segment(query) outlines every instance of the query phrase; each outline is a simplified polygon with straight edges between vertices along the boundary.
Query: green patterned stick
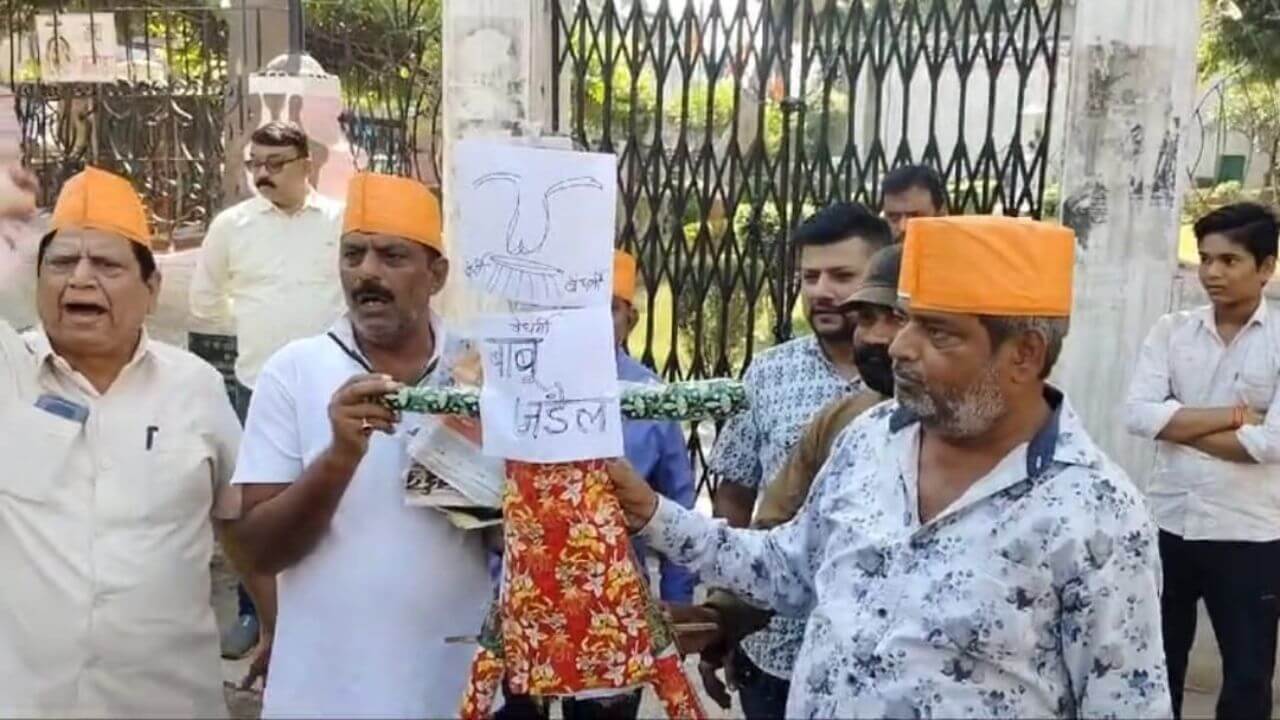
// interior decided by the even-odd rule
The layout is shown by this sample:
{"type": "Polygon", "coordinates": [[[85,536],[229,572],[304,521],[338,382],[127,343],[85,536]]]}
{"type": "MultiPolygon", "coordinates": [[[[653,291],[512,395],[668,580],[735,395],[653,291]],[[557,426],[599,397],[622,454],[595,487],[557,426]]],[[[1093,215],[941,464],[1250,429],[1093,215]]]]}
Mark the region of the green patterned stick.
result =
{"type": "MultiPolygon", "coordinates": [[[[746,409],[748,402],[744,386],[736,380],[713,379],[665,384],[627,384],[623,386],[620,401],[622,417],[630,419],[685,421],[726,418],[746,409]]],[[[474,388],[442,388],[420,387],[403,389],[386,397],[388,404],[395,409],[428,414],[457,415],[475,417],[479,415],[479,391],[474,388]]]]}

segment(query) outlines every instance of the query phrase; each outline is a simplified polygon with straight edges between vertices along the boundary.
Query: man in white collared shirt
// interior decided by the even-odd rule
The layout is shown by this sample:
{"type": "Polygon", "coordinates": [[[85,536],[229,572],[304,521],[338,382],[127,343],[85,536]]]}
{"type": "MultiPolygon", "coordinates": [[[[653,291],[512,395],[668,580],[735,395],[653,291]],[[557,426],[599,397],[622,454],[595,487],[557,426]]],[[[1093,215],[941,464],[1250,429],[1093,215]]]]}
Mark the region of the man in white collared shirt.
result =
{"type": "Polygon", "coordinates": [[[264,366],[249,415],[234,483],[244,487],[245,512],[234,529],[256,571],[279,575],[279,616],[263,708],[264,717],[451,717],[457,714],[473,649],[444,639],[479,629],[492,590],[480,535],[456,530],[440,513],[404,504],[403,476],[410,464],[406,444],[416,425],[385,407],[380,398],[401,385],[447,382],[453,345],[431,311],[431,298],[442,287],[449,267],[442,253],[439,204],[423,185],[403,178],[362,174],[351,181],[339,263],[349,310],[328,332],[291,343],[264,366]]]}
{"type": "MultiPolygon", "coordinates": [[[[233,320],[237,341],[235,406],[243,421],[257,377],[268,358],[289,342],[324,331],[344,310],[337,271],[337,244],[340,233],[342,204],[317,193],[308,181],[311,170],[307,135],[294,123],[275,121],[262,126],[251,135],[250,158],[245,163],[260,194],[223,211],[210,225],[202,245],[189,291],[192,316],[221,325],[233,320]]],[[[234,659],[247,653],[258,639],[259,621],[253,604],[241,586],[239,621],[223,637],[223,654],[234,659]]],[[[261,612],[263,636],[269,640],[274,618],[274,589],[270,578],[247,578],[246,583],[261,612]]]]}
{"type": "Polygon", "coordinates": [[[190,290],[191,312],[198,319],[214,322],[235,321],[237,344],[236,378],[251,391],[266,359],[289,342],[321,332],[345,311],[337,270],[337,249],[342,220],[342,204],[320,194],[309,185],[310,161],[306,134],[295,124],[274,121],[253,132],[248,166],[260,194],[223,211],[212,221],[203,243],[190,290]]]}
{"type": "Polygon", "coordinates": [[[1204,599],[1222,653],[1224,681],[1217,707],[1218,718],[1270,718],[1280,595],[1280,401],[1280,309],[1270,308],[1262,292],[1275,270],[1278,228],[1272,212],[1257,204],[1243,203],[1224,207],[1203,217],[1194,225],[1201,259],[1199,274],[1212,304],[1195,310],[1172,313],[1159,320],[1145,341],[1130,389],[1126,416],[1131,433],[1158,441],[1157,466],[1147,490],[1159,531],[1164,572],[1162,606],[1165,646],[1175,713],[1179,713],[1189,651],[1194,640],[1197,602],[1204,599]]]}
{"type": "Polygon", "coordinates": [[[0,320],[0,569],[6,579],[0,597],[0,717],[226,717],[208,570],[216,527],[240,514],[240,491],[229,484],[241,432],[217,371],[191,354],[149,339],[142,325],[161,288],[143,205],[126,179],[90,167],[65,183],[53,214],[53,231],[41,241],[37,266],[37,304],[42,326],[21,336],[0,320]]]}

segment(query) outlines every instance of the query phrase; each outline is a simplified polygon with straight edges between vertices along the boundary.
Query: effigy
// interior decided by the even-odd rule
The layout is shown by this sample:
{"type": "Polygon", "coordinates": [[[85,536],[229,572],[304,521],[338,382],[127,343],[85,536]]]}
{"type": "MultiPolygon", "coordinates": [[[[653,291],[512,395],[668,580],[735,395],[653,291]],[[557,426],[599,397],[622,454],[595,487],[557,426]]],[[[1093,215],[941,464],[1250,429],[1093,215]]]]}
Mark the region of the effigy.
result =
{"type": "MultiPolygon", "coordinates": [[[[672,718],[700,718],[706,716],[682,668],[672,627],[644,583],[630,543],[624,519],[602,460],[550,464],[507,461],[503,511],[504,563],[500,589],[479,635],[477,651],[460,713],[467,720],[489,717],[499,686],[514,693],[546,697],[615,692],[650,684],[672,718]]],[[[620,392],[622,416],[634,419],[688,420],[723,419],[746,408],[745,388],[734,380],[713,380],[659,385],[629,385],[620,392]]],[[[479,392],[473,388],[407,388],[387,398],[392,407],[411,412],[473,416],[479,414],[479,392]]]]}
{"type": "Polygon", "coordinates": [[[613,307],[617,281],[635,282],[635,267],[621,268],[616,257],[618,159],[611,154],[570,151],[568,141],[530,143],[464,138],[452,146],[447,200],[452,264],[460,270],[461,289],[478,306],[460,323],[477,352],[480,380],[466,380],[480,389],[406,390],[388,399],[398,408],[435,414],[478,416],[482,461],[469,462],[474,473],[440,460],[450,436],[428,429],[418,434],[417,459],[437,477],[411,471],[405,478],[407,502],[447,502],[448,473],[455,474],[455,489],[489,511],[477,521],[489,526],[499,510],[505,556],[497,593],[481,635],[460,714],[468,720],[489,716],[498,690],[537,697],[611,695],[648,684],[654,688],[672,717],[705,717],[681,663],[672,628],[643,580],[605,462],[624,455],[623,418],[686,420],[724,417],[742,408],[746,393],[730,380],[648,386],[622,385],[617,375],[618,327],[613,307]]]}

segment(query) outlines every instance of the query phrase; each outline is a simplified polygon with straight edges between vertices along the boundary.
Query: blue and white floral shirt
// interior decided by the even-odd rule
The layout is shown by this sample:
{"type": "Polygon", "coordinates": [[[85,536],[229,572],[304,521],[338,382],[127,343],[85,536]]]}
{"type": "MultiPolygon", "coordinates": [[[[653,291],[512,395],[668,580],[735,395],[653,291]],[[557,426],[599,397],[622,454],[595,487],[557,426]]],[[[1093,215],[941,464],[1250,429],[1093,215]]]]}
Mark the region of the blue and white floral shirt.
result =
{"type": "MultiPolygon", "coordinates": [[[[826,356],[816,336],[808,335],[768,349],[753,359],[743,378],[749,401],[748,410],[731,418],[722,431],[708,461],[710,470],[722,481],[762,489],[775,479],[807,426],[817,413],[833,401],[865,390],[861,378],[845,379],[826,356]]],[[[777,677],[789,679],[803,638],[804,619],[775,616],[766,628],[742,640],[742,650],[761,669],[777,677]]]]}
{"type": "Polygon", "coordinates": [[[919,522],[917,493],[920,424],[892,400],[862,415],[841,435],[798,517],[769,531],[730,528],[664,500],[644,533],[654,547],[752,602],[795,617],[809,617],[786,708],[788,717],[992,717],[1171,717],[1171,707],[1163,653],[1159,605],[1160,572],[1155,529],[1141,497],[1124,473],[1095,446],[1065,399],[1052,388],[1046,393],[1055,409],[1050,421],[1030,442],[1014,450],[948,508],[927,523],[919,522]]]}

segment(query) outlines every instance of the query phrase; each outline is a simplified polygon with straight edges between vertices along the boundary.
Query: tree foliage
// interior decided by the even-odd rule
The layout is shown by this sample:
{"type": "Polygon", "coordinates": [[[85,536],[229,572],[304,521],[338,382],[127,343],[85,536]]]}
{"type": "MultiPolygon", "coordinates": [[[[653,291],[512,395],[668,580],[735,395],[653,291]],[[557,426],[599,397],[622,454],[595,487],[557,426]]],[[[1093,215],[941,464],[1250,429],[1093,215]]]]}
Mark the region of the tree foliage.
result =
{"type": "Polygon", "coordinates": [[[1197,64],[1203,81],[1220,87],[1222,97],[1218,108],[1211,109],[1220,125],[1246,135],[1254,148],[1270,157],[1264,183],[1273,187],[1280,172],[1280,37],[1280,4],[1273,0],[1204,0],[1202,9],[1203,29],[1197,64]]]}
{"type": "Polygon", "coordinates": [[[348,106],[387,117],[404,118],[409,112],[421,110],[424,105],[439,106],[442,62],[441,21],[442,0],[346,0],[335,2],[313,0],[306,4],[307,51],[328,70],[341,76],[348,106]]]}
{"type": "Polygon", "coordinates": [[[1203,0],[1202,7],[1203,31],[1198,60],[1202,76],[1221,74],[1238,74],[1249,78],[1274,80],[1280,77],[1280,43],[1273,41],[1280,37],[1280,4],[1273,0],[1203,0]]]}

